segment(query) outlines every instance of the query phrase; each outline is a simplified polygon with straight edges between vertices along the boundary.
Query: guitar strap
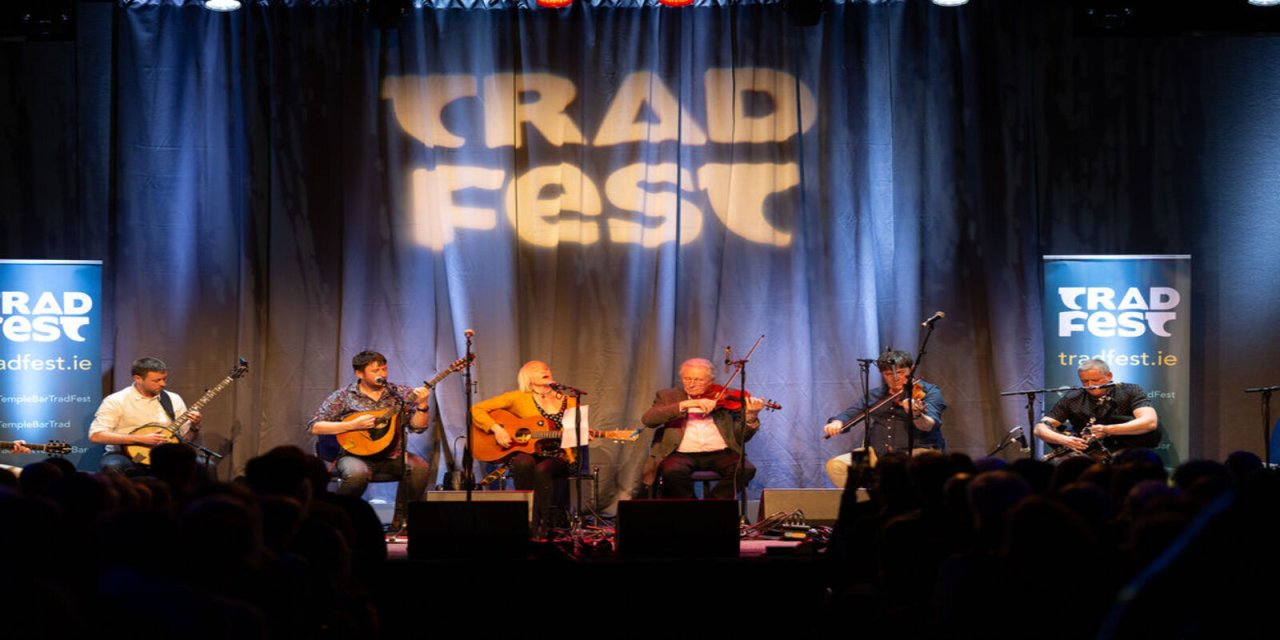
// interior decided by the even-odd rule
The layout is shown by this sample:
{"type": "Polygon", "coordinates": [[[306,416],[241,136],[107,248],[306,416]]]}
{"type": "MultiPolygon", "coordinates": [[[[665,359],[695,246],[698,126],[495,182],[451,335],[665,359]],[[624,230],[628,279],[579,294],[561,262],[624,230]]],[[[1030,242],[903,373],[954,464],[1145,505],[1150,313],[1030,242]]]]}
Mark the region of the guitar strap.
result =
{"type": "Polygon", "coordinates": [[[167,391],[161,390],[158,396],[158,399],[162,407],[169,418],[170,422],[171,423],[176,420],[175,412],[172,401],[167,391]]]}

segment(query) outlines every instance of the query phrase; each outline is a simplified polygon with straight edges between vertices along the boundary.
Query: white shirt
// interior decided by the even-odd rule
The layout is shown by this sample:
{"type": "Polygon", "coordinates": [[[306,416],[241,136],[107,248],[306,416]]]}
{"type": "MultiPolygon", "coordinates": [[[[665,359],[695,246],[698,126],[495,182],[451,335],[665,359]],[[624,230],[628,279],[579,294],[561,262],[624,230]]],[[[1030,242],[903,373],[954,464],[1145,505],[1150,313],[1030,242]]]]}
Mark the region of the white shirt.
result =
{"type": "MultiPolygon", "coordinates": [[[[104,398],[89,429],[90,438],[94,433],[106,431],[127,434],[139,427],[153,423],[168,425],[171,421],[160,402],[158,396],[147,398],[137,391],[133,384],[104,398]]],[[[186,406],[181,397],[174,393],[161,391],[169,395],[176,417],[186,412],[186,406]]],[[[106,445],[107,452],[118,451],[120,447],[116,445],[106,445]]],[[[181,430],[185,434],[190,423],[181,430]]]]}
{"type": "Polygon", "coordinates": [[[728,446],[713,419],[708,415],[690,411],[686,418],[683,436],[677,451],[683,453],[692,453],[711,452],[725,450],[728,446]]]}

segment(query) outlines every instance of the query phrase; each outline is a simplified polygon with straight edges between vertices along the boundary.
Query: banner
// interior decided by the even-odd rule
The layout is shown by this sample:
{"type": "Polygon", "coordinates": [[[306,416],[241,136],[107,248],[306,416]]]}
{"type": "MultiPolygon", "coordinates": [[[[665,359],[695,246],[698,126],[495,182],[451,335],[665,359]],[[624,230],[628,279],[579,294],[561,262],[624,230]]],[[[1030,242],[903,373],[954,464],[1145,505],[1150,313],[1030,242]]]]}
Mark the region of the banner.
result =
{"type": "MultiPolygon", "coordinates": [[[[1167,467],[1175,467],[1188,456],[1190,404],[1190,255],[1159,255],[1155,256],[1045,256],[1044,286],[1045,387],[1080,385],[1076,369],[1082,360],[1097,359],[1107,362],[1117,382],[1137,383],[1144,389],[1157,412],[1162,440],[1157,450],[1167,467]]],[[[1052,393],[1045,400],[1046,408],[1058,400],[1052,393]]]]}
{"type": "MultiPolygon", "coordinates": [[[[0,260],[0,441],[24,440],[30,443],[46,444],[54,441],[71,445],[67,458],[83,469],[82,460],[88,450],[87,430],[101,398],[100,359],[101,349],[100,324],[101,261],[0,260]]],[[[21,466],[44,458],[43,454],[21,455],[0,452],[0,464],[21,466]]]]}

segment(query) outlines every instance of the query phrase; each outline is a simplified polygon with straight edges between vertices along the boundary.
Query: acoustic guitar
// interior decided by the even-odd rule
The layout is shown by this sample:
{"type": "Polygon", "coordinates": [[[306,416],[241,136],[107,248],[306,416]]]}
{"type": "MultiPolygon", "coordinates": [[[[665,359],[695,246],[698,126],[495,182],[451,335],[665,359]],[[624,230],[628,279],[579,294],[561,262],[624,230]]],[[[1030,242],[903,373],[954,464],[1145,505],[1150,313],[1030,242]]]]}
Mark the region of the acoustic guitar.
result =
{"type": "MultiPolygon", "coordinates": [[[[71,453],[71,446],[64,442],[54,440],[44,444],[30,443],[24,443],[23,446],[36,452],[43,452],[49,455],[54,455],[59,456],[71,453]]],[[[0,451],[4,451],[13,450],[16,446],[16,442],[6,441],[0,441],[0,451]]]]}
{"type": "MultiPolygon", "coordinates": [[[[128,433],[136,435],[146,435],[157,433],[165,435],[168,443],[176,443],[181,441],[182,428],[189,423],[192,414],[199,411],[222,391],[248,372],[248,362],[241,357],[238,365],[221,381],[188,407],[186,411],[168,424],[150,423],[133,429],[128,433]]],[[[149,465],[152,446],[146,445],[124,445],[123,451],[136,465],[149,465]]]]}
{"type": "MultiPolygon", "coordinates": [[[[512,445],[506,449],[499,446],[491,433],[483,431],[479,426],[473,423],[472,428],[472,443],[473,457],[483,462],[500,462],[517,453],[534,453],[559,449],[563,431],[553,428],[552,423],[540,415],[527,418],[520,418],[505,410],[490,411],[490,416],[512,436],[512,445]]],[[[591,437],[629,441],[638,440],[641,429],[623,430],[592,430],[587,430],[591,437]]]]}

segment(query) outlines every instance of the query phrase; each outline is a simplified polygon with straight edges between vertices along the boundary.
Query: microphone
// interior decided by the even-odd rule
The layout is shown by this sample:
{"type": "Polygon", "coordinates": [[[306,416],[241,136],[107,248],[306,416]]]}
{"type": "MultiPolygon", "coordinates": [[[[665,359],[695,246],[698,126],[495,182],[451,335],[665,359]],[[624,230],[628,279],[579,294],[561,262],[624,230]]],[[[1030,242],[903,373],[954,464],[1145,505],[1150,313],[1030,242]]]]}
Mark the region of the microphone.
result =
{"type": "Polygon", "coordinates": [[[385,386],[388,384],[387,378],[381,376],[375,377],[375,381],[378,385],[385,386]]]}
{"type": "Polygon", "coordinates": [[[724,373],[727,374],[730,369],[732,350],[731,345],[725,347],[724,369],[724,373]]]}
{"type": "Polygon", "coordinates": [[[936,311],[935,314],[921,323],[921,327],[929,327],[938,320],[945,317],[945,313],[942,311],[936,311]]]}
{"type": "Polygon", "coordinates": [[[473,330],[469,328],[464,331],[464,333],[465,337],[469,339],[473,337],[475,334],[474,330],[473,330]]]}
{"type": "Polygon", "coordinates": [[[588,395],[586,392],[571,386],[555,382],[549,382],[548,387],[555,391],[559,391],[568,393],[572,395],[581,396],[588,395]]]}
{"type": "Polygon", "coordinates": [[[1118,383],[1113,381],[1097,385],[1083,387],[1084,390],[1094,390],[1115,387],[1118,383]]]}
{"type": "Polygon", "coordinates": [[[1022,426],[1016,426],[1010,433],[1010,437],[1016,439],[1019,445],[1021,453],[1029,451],[1029,446],[1025,431],[1022,426]]]}

